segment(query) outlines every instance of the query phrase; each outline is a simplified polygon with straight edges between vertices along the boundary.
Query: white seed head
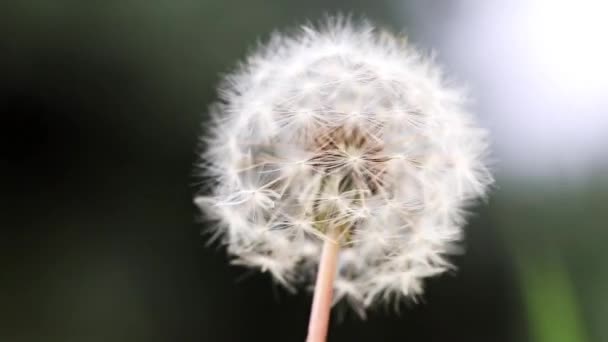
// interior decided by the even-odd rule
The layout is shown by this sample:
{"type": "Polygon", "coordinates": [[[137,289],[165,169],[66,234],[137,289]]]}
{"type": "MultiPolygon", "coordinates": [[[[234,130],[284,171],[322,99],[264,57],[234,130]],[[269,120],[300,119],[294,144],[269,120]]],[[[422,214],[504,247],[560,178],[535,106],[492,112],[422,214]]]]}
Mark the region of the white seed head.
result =
{"type": "Polygon", "coordinates": [[[215,181],[211,191],[197,197],[195,201],[210,217],[219,221],[213,235],[226,245],[236,264],[251,266],[270,273],[276,280],[289,288],[314,282],[322,244],[328,230],[339,230],[341,248],[334,298],[354,304],[361,314],[367,306],[402,296],[415,297],[423,292],[423,279],[443,272],[451,266],[446,257],[460,238],[467,204],[483,195],[492,178],[484,163],[487,147],[486,132],[477,126],[471,114],[464,109],[462,92],[446,85],[440,70],[431,59],[420,54],[402,38],[378,30],[367,23],[354,24],[350,19],[334,18],[319,26],[306,26],[294,35],[276,34],[233,73],[227,76],[219,90],[221,100],[212,107],[213,125],[204,141],[206,151],[201,157],[204,174],[215,181]]]}

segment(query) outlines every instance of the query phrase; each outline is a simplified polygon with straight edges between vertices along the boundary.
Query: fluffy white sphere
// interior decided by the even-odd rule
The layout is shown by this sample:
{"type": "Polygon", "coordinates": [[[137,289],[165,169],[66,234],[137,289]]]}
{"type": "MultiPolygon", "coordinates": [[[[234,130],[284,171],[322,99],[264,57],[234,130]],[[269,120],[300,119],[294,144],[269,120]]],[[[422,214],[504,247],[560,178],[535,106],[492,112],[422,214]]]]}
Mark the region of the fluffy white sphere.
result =
{"type": "Polygon", "coordinates": [[[423,292],[422,279],[441,273],[451,266],[445,257],[461,237],[465,207],[471,200],[483,195],[492,178],[484,163],[487,147],[486,132],[477,126],[471,114],[464,109],[461,92],[446,85],[437,66],[406,43],[405,39],[376,29],[367,23],[356,24],[344,19],[330,19],[321,27],[307,26],[292,35],[276,34],[233,73],[227,76],[219,90],[221,100],[213,108],[214,124],[205,140],[206,151],[201,158],[205,175],[214,180],[213,190],[196,198],[196,202],[209,216],[218,220],[215,236],[225,244],[235,263],[255,267],[271,273],[279,282],[290,288],[313,283],[323,240],[328,230],[338,230],[341,248],[334,298],[348,300],[363,313],[366,306],[396,296],[415,296],[423,292]]]}

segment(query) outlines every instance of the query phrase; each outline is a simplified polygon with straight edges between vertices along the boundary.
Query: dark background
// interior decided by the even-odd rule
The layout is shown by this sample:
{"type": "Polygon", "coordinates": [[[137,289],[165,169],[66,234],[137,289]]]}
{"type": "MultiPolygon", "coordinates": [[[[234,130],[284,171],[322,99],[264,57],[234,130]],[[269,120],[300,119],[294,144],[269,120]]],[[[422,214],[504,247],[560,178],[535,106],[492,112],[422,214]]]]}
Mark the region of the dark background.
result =
{"type": "MultiPolygon", "coordinates": [[[[223,249],[207,246],[192,198],[198,187],[193,173],[197,141],[206,124],[206,107],[215,99],[215,84],[257,41],[274,29],[288,27],[339,9],[363,14],[397,31],[414,23],[415,12],[395,11],[396,2],[307,1],[69,1],[8,1],[0,6],[0,161],[1,189],[0,226],[4,227],[0,242],[0,341],[304,341],[311,296],[303,292],[294,296],[273,285],[268,276],[228,265],[223,249]]],[[[607,310],[602,284],[607,284],[605,261],[607,184],[604,170],[595,170],[590,177],[574,182],[558,179],[545,183],[498,174],[498,184],[488,202],[479,205],[467,228],[466,253],[454,259],[460,270],[429,281],[422,303],[404,303],[398,315],[389,310],[377,310],[364,322],[348,314],[332,322],[329,341],[603,341],[608,334],[600,319],[607,310]]],[[[442,13],[451,7],[424,5],[426,12],[442,13]]]]}

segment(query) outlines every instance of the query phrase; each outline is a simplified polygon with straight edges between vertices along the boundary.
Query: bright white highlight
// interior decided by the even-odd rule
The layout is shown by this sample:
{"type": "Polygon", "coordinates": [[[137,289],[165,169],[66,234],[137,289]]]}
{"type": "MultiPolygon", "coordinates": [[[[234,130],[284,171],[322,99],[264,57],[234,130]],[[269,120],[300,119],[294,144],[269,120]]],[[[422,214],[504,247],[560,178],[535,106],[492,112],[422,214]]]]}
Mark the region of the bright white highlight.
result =
{"type": "Polygon", "coordinates": [[[595,98],[604,97],[608,88],[608,43],[606,36],[608,29],[608,22],[606,18],[608,11],[608,2],[603,0],[539,0],[530,2],[525,13],[525,24],[528,34],[526,35],[534,64],[548,82],[557,83],[562,91],[568,91],[587,100],[595,98]]]}
{"type": "Polygon", "coordinates": [[[278,34],[245,61],[236,72],[227,76],[219,91],[221,99],[213,108],[214,124],[205,140],[206,150],[201,159],[205,175],[215,180],[212,193],[198,196],[195,201],[208,215],[219,222],[213,235],[226,245],[236,264],[260,268],[287,288],[314,282],[322,242],[338,230],[341,248],[334,300],[348,301],[363,315],[367,306],[401,296],[415,296],[422,293],[424,278],[442,273],[451,266],[445,257],[461,237],[465,206],[483,194],[492,178],[483,162],[487,149],[486,132],[475,124],[474,117],[463,108],[463,96],[459,91],[446,85],[437,66],[410,46],[405,39],[376,29],[366,23],[355,25],[345,19],[331,19],[321,27],[306,26],[292,36],[278,34]]]}
{"type": "Polygon", "coordinates": [[[434,12],[423,14],[423,6],[407,9],[421,14],[418,27],[426,27],[426,35],[437,39],[432,43],[441,47],[442,55],[450,64],[453,71],[467,79],[477,98],[477,107],[485,113],[484,121],[491,131],[495,155],[499,156],[501,171],[512,177],[538,177],[537,181],[545,182],[566,177],[586,177],[606,168],[605,148],[608,144],[608,98],[605,93],[608,88],[608,41],[604,36],[608,29],[608,21],[603,19],[608,11],[608,2],[603,0],[516,0],[505,2],[486,1],[482,2],[458,1],[457,10],[450,12],[451,18],[440,17],[434,12]]]}

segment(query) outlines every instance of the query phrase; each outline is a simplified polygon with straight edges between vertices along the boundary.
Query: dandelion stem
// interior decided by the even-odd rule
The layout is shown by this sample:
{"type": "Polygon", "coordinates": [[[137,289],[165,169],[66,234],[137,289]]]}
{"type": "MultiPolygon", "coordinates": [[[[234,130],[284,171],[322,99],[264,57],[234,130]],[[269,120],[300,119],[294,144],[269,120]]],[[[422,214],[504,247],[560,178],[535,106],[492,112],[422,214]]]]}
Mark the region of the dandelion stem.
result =
{"type": "Polygon", "coordinates": [[[339,231],[334,229],[333,232],[329,232],[323,245],[315,287],[314,294],[309,323],[307,342],[325,342],[326,340],[329,323],[331,306],[332,306],[333,286],[336,274],[337,268],[338,255],[340,247],[338,242],[339,236],[339,231]]]}

